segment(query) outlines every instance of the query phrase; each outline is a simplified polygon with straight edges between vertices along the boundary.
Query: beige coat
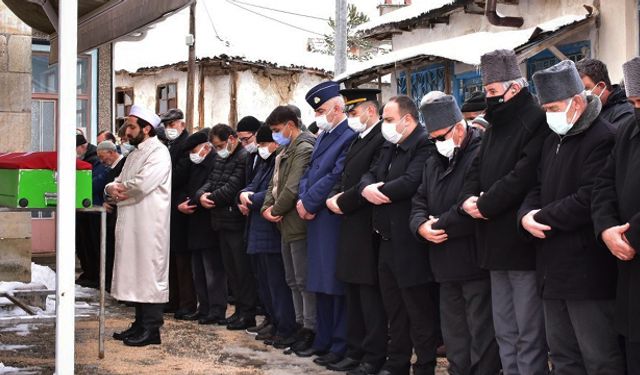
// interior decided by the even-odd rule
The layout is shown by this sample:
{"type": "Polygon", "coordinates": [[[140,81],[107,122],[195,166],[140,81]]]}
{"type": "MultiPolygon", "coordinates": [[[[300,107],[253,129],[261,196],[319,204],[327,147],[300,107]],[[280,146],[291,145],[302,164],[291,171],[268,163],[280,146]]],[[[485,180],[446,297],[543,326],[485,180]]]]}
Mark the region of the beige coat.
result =
{"type": "Polygon", "coordinates": [[[115,232],[115,253],[112,286],[112,296],[118,300],[147,303],[164,303],[168,301],[169,291],[168,281],[169,265],[169,240],[171,189],[171,159],[167,148],[155,137],[151,137],[142,143],[128,155],[121,174],[113,182],[121,182],[126,187],[129,198],[118,203],[118,214],[115,232]]]}

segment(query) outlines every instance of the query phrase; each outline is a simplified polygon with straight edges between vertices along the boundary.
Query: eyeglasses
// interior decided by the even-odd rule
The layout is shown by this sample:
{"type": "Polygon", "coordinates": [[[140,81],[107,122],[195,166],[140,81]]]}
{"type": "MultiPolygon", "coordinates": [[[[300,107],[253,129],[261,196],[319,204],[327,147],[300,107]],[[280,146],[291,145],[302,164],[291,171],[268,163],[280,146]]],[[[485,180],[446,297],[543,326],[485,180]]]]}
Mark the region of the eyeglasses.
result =
{"type": "Polygon", "coordinates": [[[442,142],[446,140],[446,136],[455,128],[455,125],[453,125],[445,134],[435,137],[430,137],[429,140],[433,142],[442,142]]]}
{"type": "Polygon", "coordinates": [[[242,144],[245,144],[249,142],[254,136],[255,135],[250,135],[252,136],[244,137],[240,137],[239,139],[242,144]]]}

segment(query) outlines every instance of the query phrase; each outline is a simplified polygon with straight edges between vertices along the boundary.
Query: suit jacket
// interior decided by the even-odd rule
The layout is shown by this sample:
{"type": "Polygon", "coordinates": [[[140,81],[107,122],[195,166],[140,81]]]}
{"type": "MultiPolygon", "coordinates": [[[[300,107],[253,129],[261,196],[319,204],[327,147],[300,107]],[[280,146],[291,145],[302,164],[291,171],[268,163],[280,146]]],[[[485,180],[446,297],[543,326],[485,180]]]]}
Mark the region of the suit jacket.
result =
{"type": "Polygon", "coordinates": [[[428,255],[425,244],[419,242],[410,231],[409,220],[411,209],[411,199],[415,194],[421,181],[422,171],[426,160],[435,147],[427,138],[426,130],[419,124],[412,133],[399,145],[385,142],[377,159],[372,164],[370,169],[363,177],[358,188],[360,192],[368,185],[378,182],[385,182],[379,190],[391,200],[391,203],[373,207],[373,227],[383,240],[387,239],[393,243],[393,253],[379,253],[380,261],[389,264],[396,278],[400,288],[404,288],[424,284],[433,280],[429,264],[428,255]]]}
{"type": "Polygon", "coordinates": [[[381,132],[380,123],[376,125],[364,138],[356,137],[350,147],[345,160],[345,165],[339,190],[344,193],[338,198],[337,203],[343,213],[340,234],[340,239],[337,258],[336,275],[340,281],[357,284],[377,285],[378,276],[378,243],[372,227],[372,205],[362,197],[358,189],[358,184],[363,175],[368,172],[370,165],[379,152],[384,141],[381,132]]]}
{"type": "Polygon", "coordinates": [[[307,291],[336,295],[343,294],[343,287],[336,277],[336,260],[340,228],[340,217],[331,213],[326,206],[326,200],[339,181],[343,171],[347,151],[356,134],[349,128],[346,119],[328,133],[324,133],[318,138],[311,157],[309,167],[300,181],[299,196],[306,210],[317,216],[307,224],[308,269],[307,286],[307,291]]]}

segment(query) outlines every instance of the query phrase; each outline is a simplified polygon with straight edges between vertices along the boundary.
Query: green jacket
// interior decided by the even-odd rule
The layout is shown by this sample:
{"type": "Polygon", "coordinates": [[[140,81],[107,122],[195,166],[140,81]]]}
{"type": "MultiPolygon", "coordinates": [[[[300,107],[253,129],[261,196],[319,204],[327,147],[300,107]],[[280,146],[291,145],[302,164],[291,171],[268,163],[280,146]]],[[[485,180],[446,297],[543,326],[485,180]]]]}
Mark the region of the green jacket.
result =
{"type": "Polygon", "coordinates": [[[310,133],[305,131],[300,134],[291,144],[278,150],[278,154],[283,153],[278,172],[278,183],[277,196],[273,197],[273,178],[269,184],[264,203],[261,212],[272,206],[272,215],[277,216],[283,216],[282,221],[278,224],[283,242],[291,242],[306,239],[306,222],[299,217],[296,208],[296,204],[298,200],[298,193],[299,183],[301,178],[309,164],[315,143],[315,137],[310,133]]]}

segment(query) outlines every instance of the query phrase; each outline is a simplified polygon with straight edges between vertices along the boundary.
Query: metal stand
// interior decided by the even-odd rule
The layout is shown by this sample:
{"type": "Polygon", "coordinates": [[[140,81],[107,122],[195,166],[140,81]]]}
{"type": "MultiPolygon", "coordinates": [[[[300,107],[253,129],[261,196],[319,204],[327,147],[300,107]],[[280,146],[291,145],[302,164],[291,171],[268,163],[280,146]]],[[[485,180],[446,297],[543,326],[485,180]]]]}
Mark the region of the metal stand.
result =
{"type": "MultiPolygon", "coordinates": [[[[106,267],[106,221],[107,213],[105,207],[92,207],[90,208],[77,208],[76,211],[79,212],[100,213],[101,219],[100,242],[100,272],[99,309],[99,358],[103,360],[105,348],[104,342],[105,332],[105,292],[106,285],[105,281],[106,267]]],[[[0,207],[0,213],[19,212],[55,211],[57,208],[18,208],[0,207]]],[[[32,315],[34,314],[28,306],[21,306],[22,302],[15,298],[9,298],[12,302],[32,315]]],[[[37,291],[41,293],[42,291],[37,291]]]]}

